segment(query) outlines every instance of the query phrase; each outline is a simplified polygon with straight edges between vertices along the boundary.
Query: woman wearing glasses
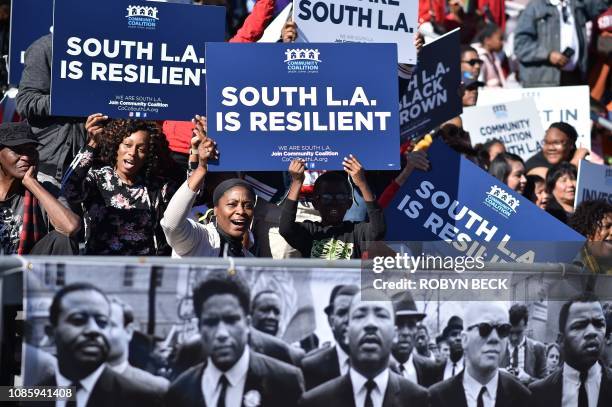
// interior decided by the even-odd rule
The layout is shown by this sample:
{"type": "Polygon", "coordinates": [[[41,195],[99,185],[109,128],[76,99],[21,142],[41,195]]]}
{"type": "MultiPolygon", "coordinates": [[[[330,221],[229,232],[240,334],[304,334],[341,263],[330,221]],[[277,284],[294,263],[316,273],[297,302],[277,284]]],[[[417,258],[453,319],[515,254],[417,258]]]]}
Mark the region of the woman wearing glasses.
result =
{"type": "Polygon", "coordinates": [[[525,164],[528,175],[537,175],[545,179],[548,171],[551,167],[562,162],[568,162],[577,167],[580,160],[587,156],[590,152],[585,148],[577,148],[576,145],[578,134],[574,127],[567,123],[563,122],[557,122],[550,125],[546,132],[542,145],[542,150],[530,158],[525,164]]]}

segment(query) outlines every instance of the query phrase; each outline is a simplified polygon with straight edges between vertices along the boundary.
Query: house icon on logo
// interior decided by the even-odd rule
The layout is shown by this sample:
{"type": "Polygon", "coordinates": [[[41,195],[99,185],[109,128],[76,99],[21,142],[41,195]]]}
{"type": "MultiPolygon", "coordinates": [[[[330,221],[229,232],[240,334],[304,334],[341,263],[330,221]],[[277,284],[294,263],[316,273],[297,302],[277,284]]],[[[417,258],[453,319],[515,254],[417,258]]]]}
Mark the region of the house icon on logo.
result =
{"type": "Polygon", "coordinates": [[[156,7],[144,6],[136,6],[130,5],[127,7],[128,15],[125,17],[148,17],[159,21],[158,14],[158,10],[156,7]]]}

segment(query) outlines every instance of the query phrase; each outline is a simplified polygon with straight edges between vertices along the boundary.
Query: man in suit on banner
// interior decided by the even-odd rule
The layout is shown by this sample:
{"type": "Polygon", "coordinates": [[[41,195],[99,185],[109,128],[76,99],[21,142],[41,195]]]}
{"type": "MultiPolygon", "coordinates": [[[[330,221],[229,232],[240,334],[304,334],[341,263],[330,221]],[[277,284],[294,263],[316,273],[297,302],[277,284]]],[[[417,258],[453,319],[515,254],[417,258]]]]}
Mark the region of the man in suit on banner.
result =
{"type": "Polygon", "coordinates": [[[392,372],[389,368],[389,362],[392,344],[395,335],[394,312],[392,302],[378,292],[361,292],[353,297],[349,311],[348,337],[350,361],[349,373],[325,383],[305,393],[299,405],[305,407],[340,406],[373,407],[385,407],[400,406],[423,407],[429,406],[429,396],[427,390],[392,372]]]}
{"type": "Polygon", "coordinates": [[[194,289],[193,299],[194,309],[198,318],[203,350],[208,357],[204,362],[192,367],[179,376],[171,385],[166,397],[166,405],[172,407],[237,407],[241,406],[282,407],[295,406],[303,391],[303,379],[300,370],[293,366],[253,351],[248,344],[250,330],[250,291],[246,282],[240,274],[230,275],[225,272],[213,272],[194,289]]]}
{"type": "Polygon", "coordinates": [[[50,307],[49,316],[50,324],[46,329],[47,335],[55,340],[57,355],[57,369],[54,376],[43,379],[39,386],[63,386],[76,388],[76,403],[72,401],[56,401],[56,407],[64,407],[68,406],[85,407],[156,406],[161,405],[161,399],[157,393],[116,373],[106,365],[109,348],[108,334],[110,314],[110,302],[104,293],[98,288],[88,283],[74,283],[64,287],[55,294],[50,307]]]}
{"type": "Polygon", "coordinates": [[[523,304],[513,304],[509,311],[509,317],[512,328],[509,337],[508,346],[503,355],[500,366],[516,376],[522,383],[526,385],[538,379],[545,377],[546,373],[546,349],[545,345],[526,336],[525,332],[528,322],[528,308],[523,304]]]}
{"type": "Polygon", "coordinates": [[[463,331],[463,320],[457,316],[452,316],[443,330],[442,335],[448,343],[450,348],[450,352],[449,356],[446,360],[440,367],[440,371],[438,374],[442,377],[442,381],[450,378],[460,373],[464,368],[464,353],[461,338],[461,334],[463,331]]]}
{"type": "Polygon", "coordinates": [[[107,359],[108,365],[116,372],[126,377],[147,387],[163,396],[168,391],[169,383],[166,378],[154,375],[146,371],[131,365],[128,359],[130,342],[134,332],[134,314],[132,308],[117,297],[110,297],[111,308],[109,337],[109,355],[107,359]]]}
{"type": "Polygon", "coordinates": [[[603,366],[600,361],[602,354],[606,329],[606,322],[601,304],[595,296],[587,293],[572,299],[562,305],[559,315],[559,329],[564,359],[563,367],[544,379],[532,383],[529,387],[532,392],[530,406],[543,407],[607,407],[612,405],[612,370],[603,366]]]}
{"type": "Polygon", "coordinates": [[[464,350],[465,368],[462,372],[447,380],[433,385],[430,389],[432,407],[513,407],[522,406],[526,404],[530,395],[529,390],[525,387],[513,376],[499,369],[499,362],[502,352],[506,347],[507,338],[510,332],[511,326],[508,319],[508,313],[504,307],[495,303],[488,303],[480,302],[469,306],[466,310],[465,317],[466,328],[461,335],[462,345],[464,350]]]}
{"type": "Polygon", "coordinates": [[[397,369],[401,374],[405,378],[424,387],[428,387],[442,379],[440,367],[414,351],[415,337],[417,330],[417,323],[421,321],[425,318],[426,314],[418,312],[416,305],[409,292],[402,292],[393,297],[395,313],[395,323],[397,331],[397,337],[393,344],[392,353],[396,363],[397,369]]]}
{"type": "Polygon", "coordinates": [[[304,375],[307,391],[321,384],[347,373],[350,367],[350,363],[348,353],[348,343],[346,339],[346,335],[348,324],[348,314],[350,303],[353,297],[358,291],[358,287],[353,285],[338,285],[333,288],[330,297],[329,304],[325,309],[330,327],[334,336],[335,341],[334,345],[318,349],[306,355],[302,361],[302,370],[304,375]]]}

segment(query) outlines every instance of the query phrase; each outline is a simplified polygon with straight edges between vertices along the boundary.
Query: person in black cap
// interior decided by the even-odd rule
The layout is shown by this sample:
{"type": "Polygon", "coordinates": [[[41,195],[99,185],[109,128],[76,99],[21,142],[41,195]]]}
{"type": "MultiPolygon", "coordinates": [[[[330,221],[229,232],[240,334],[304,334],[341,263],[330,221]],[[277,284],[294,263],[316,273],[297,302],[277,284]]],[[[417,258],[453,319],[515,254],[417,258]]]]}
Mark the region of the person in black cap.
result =
{"type": "Polygon", "coordinates": [[[464,91],[462,97],[462,101],[463,107],[475,106],[477,102],[478,96],[478,88],[486,85],[475,77],[473,77],[469,72],[463,72],[463,78],[462,83],[464,91]]]}
{"type": "Polygon", "coordinates": [[[445,380],[458,374],[464,368],[463,349],[461,342],[461,333],[463,330],[463,320],[457,316],[452,316],[449,320],[446,327],[444,329],[442,335],[448,342],[450,346],[450,355],[446,362],[442,367],[442,380],[445,380]]]}
{"type": "MultiPolygon", "coordinates": [[[[29,254],[34,246],[38,242],[53,229],[63,236],[73,236],[80,228],[81,220],[68,209],[65,202],[61,202],[46,189],[37,178],[38,153],[36,148],[39,144],[26,122],[18,123],[4,123],[0,125],[0,254],[29,254]]],[[[56,252],[49,252],[46,254],[61,254],[56,252]]]]}
{"type": "Polygon", "coordinates": [[[336,345],[324,347],[307,354],[302,361],[302,371],[304,375],[305,383],[307,391],[325,382],[347,373],[350,367],[348,343],[346,339],[346,335],[348,324],[348,313],[351,301],[353,297],[359,290],[357,286],[353,285],[337,285],[332,289],[330,297],[329,304],[325,309],[328,318],[328,322],[333,333],[336,345]]]}
{"type": "Polygon", "coordinates": [[[426,317],[425,313],[418,312],[416,305],[409,292],[401,292],[394,296],[393,300],[395,312],[395,324],[397,331],[397,336],[392,347],[392,355],[397,365],[397,369],[403,377],[413,382],[422,386],[427,387],[441,380],[440,369],[432,362],[426,358],[414,352],[415,339],[415,335],[417,331],[417,323],[421,321],[426,317]]]}

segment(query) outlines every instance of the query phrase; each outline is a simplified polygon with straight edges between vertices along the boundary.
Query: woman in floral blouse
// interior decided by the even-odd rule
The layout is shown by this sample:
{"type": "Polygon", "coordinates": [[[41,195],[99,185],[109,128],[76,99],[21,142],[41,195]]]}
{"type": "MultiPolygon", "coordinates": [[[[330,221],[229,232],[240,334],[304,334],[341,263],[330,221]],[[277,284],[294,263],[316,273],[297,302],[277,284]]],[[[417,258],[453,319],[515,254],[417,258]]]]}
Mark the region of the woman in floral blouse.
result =
{"type": "Polygon", "coordinates": [[[168,255],[170,251],[160,227],[159,222],[167,204],[176,189],[175,183],[160,176],[169,173],[170,161],[163,159],[169,157],[168,142],[155,123],[138,120],[110,120],[99,113],[88,117],[86,124],[89,138],[88,143],[80,152],[70,169],[63,186],[63,194],[71,205],[83,204],[87,228],[86,255],[168,255]]]}

